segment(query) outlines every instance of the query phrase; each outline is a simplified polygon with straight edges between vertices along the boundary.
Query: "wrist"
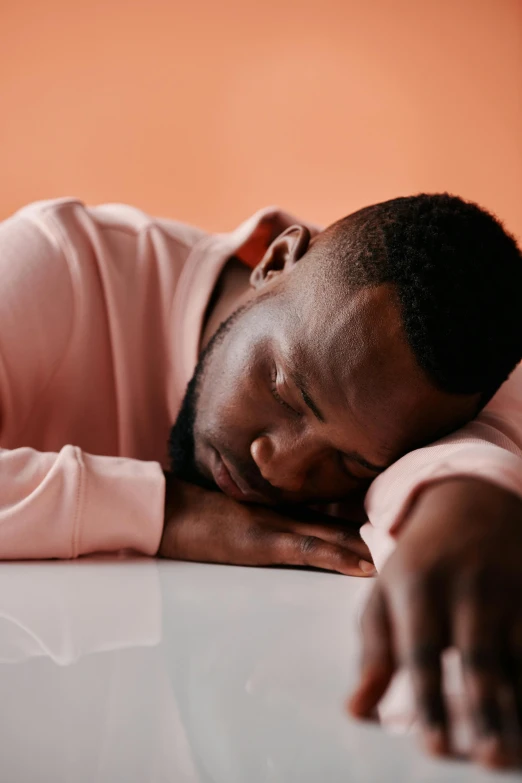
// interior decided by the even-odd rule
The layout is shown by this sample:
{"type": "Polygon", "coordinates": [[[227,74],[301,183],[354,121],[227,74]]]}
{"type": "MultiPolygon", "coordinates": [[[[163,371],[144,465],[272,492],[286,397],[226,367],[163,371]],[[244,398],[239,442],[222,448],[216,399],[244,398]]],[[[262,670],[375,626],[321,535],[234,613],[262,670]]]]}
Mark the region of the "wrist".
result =
{"type": "Polygon", "coordinates": [[[510,490],[486,478],[462,475],[464,476],[449,476],[424,486],[417,495],[403,521],[404,532],[408,533],[432,525],[441,532],[454,520],[469,520],[488,517],[495,518],[516,508],[522,507],[522,499],[510,490]]]}

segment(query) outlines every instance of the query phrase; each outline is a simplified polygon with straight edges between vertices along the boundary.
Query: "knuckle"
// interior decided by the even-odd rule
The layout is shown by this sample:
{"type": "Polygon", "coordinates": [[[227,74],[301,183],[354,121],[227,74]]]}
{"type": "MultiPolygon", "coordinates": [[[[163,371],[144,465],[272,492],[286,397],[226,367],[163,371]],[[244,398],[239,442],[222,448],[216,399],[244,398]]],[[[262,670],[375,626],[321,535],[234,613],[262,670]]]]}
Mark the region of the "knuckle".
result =
{"type": "Polygon", "coordinates": [[[398,558],[390,572],[386,574],[388,582],[393,585],[395,590],[409,599],[421,600],[425,597],[438,592],[441,580],[439,568],[435,564],[422,567],[417,560],[408,553],[398,558]]]}
{"type": "Polygon", "coordinates": [[[343,528],[338,531],[337,538],[337,542],[342,546],[352,544],[357,537],[352,530],[343,528]]]}
{"type": "Polygon", "coordinates": [[[438,568],[433,567],[423,570],[416,566],[408,570],[404,583],[406,593],[413,599],[419,602],[436,593],[440,583],[438,568]]]}
{"type": "MultiPolygon", "coordinates": [[[[418,627],[422,621],[434,616],[433,611],[434,604],[437,593],[432,591],[423,574],[413,574],[407,578],[387,585],[387,593],[393,613],[402,626],[412,629],[418,627]]],[[[412,647],[419,640],[415,638],[411,641],[412,647]]]]}
{"type": "Polygon", "coordinates": [[[308,536],[303,536],[300,542],[300,548],[303,555],[308,555],[316,553],[318,549],[319,543],[319,539],[312,535],[306,535],[308,536]]]}
{"type": "Polygon", "coordinates": [[[244,531],[244,540],[246,545],[253,549],[273,552],[278,553],[286,552],[288,545],[288,535],[275,527],[253,521],[244,531]]]}
{"type": "Polygon", "coordinates": [[[248,530],[248,536],[251,541],[255,543],[266,541],[267,538],[276,535],[275,531],[267,526],[260,523],[254,521],[249,525],[248,530]]]}

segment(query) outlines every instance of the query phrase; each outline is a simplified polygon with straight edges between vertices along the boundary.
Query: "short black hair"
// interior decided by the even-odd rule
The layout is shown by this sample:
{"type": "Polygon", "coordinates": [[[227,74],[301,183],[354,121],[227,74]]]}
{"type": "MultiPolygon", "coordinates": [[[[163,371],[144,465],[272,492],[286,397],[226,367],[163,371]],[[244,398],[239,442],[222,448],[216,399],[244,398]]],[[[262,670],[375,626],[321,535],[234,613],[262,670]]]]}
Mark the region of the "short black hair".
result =
{"type": "Polygon", "coordinates": [[[341,262],[348,284],[358,287],[391,283],[396,289],[407,339],[419,364],[436,387],[449,393],[480,394],[480,407],[489,400],[522,358],[522,255],[515,240],[496,217],[476,204],[446,193],[402,197],[366,207],[333,224],[323,232],[321,239],[327,241],[328,252],[341,262]]]}

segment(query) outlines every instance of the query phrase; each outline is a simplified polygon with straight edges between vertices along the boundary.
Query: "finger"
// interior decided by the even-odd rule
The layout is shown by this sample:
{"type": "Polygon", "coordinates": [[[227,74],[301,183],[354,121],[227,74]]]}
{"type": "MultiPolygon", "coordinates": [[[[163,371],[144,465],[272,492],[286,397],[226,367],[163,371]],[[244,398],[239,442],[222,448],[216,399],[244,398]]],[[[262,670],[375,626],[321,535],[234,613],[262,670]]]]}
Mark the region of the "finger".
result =
{"type": "Polygon", "coordinates": [[[363,524],[367,521],[367,515],[360,512],[353,514],[345,513],[345,507],[340,504],[328,504],[328,513],[326,513],[324,503],[319,506],[315,506],[289,505],[273,507],[274,511],[286,518],[290,518],[299,521],[322,525],[343,525],[350,528],[355,532],[358,532],[363,524]]]}
{"type": "Polygon", "coordinates": [[[465,693],[473,731],[473,741],[471,754],[479,763],[489,767],[502,767],[511,765],[516,759],[518,742],[513,725],[515,719],[515,703],[513,689],[508,686],[507,673],[502,666],[502,635],[497,612],[488,600],[475,600],[471,597],[456,602],[453,614],[453,637],[461,656],[465,693]]]}
{"type": "Polygon", "coordinates": [[[289,532],[274,531],[270,541],[271,551],[268,556],[273,564],[281,564],[305,567],[313,567],[336,572],[346,575],[364,577],[373,576],[375,571],[372,565],[350,550],[325,541],[313,535],[301,535],[289,532]]]}
{"type": "Polygon", "coordinates": [[[395,653],[401,665],[409,672],[413,688],[416,709],[420,722],[422,740],[428,752],[435,755],[446,755],[449,751],[448,730],[446,709],[442,691],[441,655],[445,646],[445,624],[437,593],[437,585],[425,580],[410,579],[405,581],[395,593],[391,605],[391,614],[395,644],[395,653]]]}
{"type": "Polygon", "coordinates": [[[292,532],[303,537],[314,537],[342,548],[348,549],[363,559],[372,562],[370,551],[357,530],[340,524],[320,524],[289,519],[283,522],[284,529],[292,532]]]}
{"type": "Polygon", "coordinates": [[[355,717],[366,719],[373,717],[376,708],[388,688],[395,669],[395,661],[392,648],[391,631],[384,596],[378,583],[372,592],[361,621],[362,643],[362,653],[361,670],[358,684],[347,704],[348,711],[355,717]]]}

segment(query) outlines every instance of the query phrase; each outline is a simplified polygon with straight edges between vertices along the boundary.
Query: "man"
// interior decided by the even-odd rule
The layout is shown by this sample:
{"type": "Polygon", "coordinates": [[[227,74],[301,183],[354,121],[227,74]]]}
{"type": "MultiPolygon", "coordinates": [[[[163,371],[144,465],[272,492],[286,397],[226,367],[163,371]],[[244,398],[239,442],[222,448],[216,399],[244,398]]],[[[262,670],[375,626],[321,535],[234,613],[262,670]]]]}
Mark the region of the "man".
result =
{"type": "MultiPolygon", "coordinates": [[[[65,557],[124,548],[170,557],[256,565],[273,564],[310,565],[357,575],[372,573],[368,552],[349,527],[327,521],[323,515],[299,508],[363,493],[376,476],[366,505],[370,523],[362,532],[380,564],[402,525],[399,544],[378,582],[366,626],[365,677],[351,709],[366,716],[378,702],[398,662],[413,667],[431,749],[446,751],[445,718],[440,691],[439,652],[457,637],[446,621],[457,604],[451,591],[471,550],[466,607],[477,607],[473,579],[483,566],[495,570],[502,550],[505,584],[518,595],[521,527],[513,522],[519,510],[517,423],[494,422],[472,442],[482,451],[477,462],[447,439],[438,447],[415,450],[470,421],[509,375],[522,356],[521,257],[515,242],[495,219],[476,206],[446,195],[421,196],[391,201],[361,210],[320,233],[275,210],[260,212],[231,234],[213,236],[118,205],[88,209],[76,201],[43,202],[24,209],[0,227],[0,274],[4,291],[0,305],[0,553],[3,558],[65,557]],[[428,594],[442,568],[445,593],[435,590],[441,610],[427,618],[428,594]],[[477,545],[467,546],[478,526],[468,507],[481,515],[477,545]],[[418,655],[418,643],[429,629],[428,654],[418,655]],[[172,471],[167,456],[166,435],[174,420],[170,441],[172,471]],[[403,594],[412,581],[421,589],[403,594]]],[[[504,758],[499,722],[489,720],[486,762],[499,764],[504,758]]],[[[469,678],[480,717],[491,700],[491,682],[478,693],[474,663],[469,678]]],[[[464,640],[473,654],[485,633],[473,612],[464,640]]],[[[509,692],[518,694],[518,663],[509,692]]]]}

